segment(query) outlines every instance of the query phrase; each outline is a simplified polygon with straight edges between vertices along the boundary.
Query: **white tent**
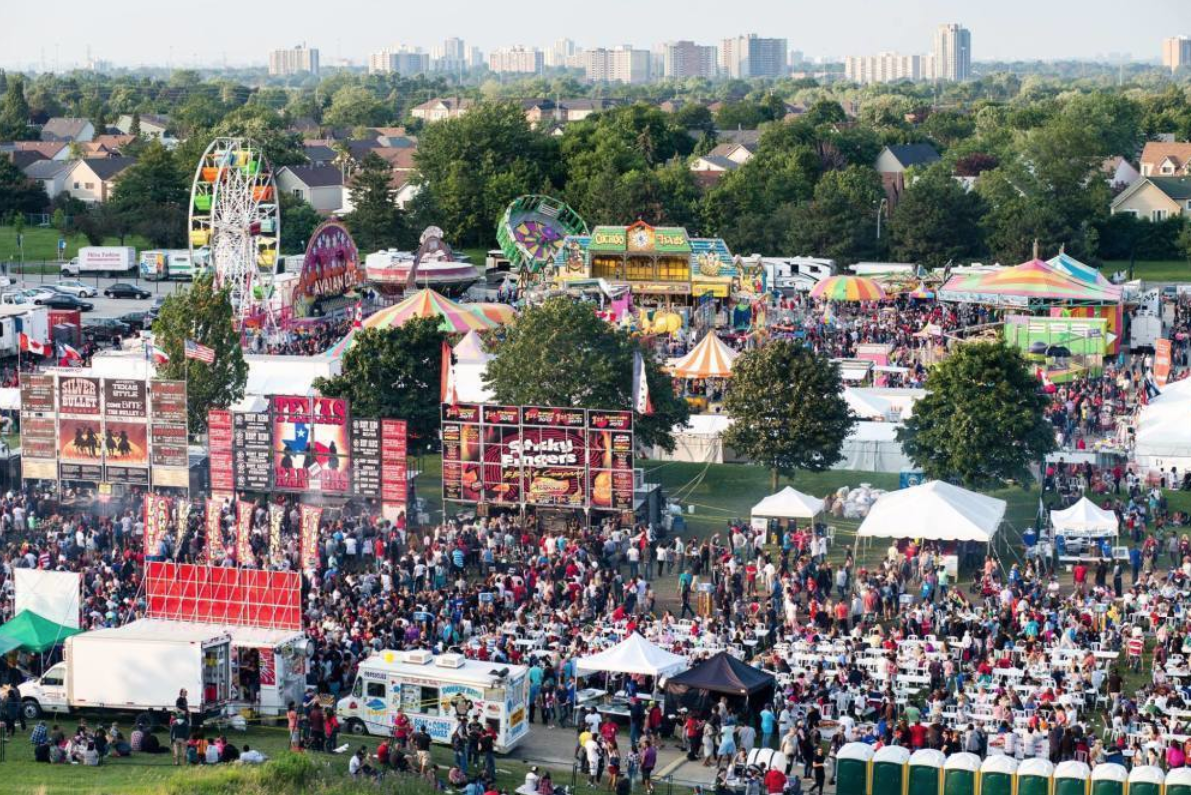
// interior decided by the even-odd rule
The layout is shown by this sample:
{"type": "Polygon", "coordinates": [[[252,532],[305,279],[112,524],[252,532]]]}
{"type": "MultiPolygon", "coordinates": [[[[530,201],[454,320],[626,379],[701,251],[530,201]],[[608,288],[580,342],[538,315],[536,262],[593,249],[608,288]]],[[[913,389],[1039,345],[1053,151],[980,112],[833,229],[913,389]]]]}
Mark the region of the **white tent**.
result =
{"type": "Polygon", "coordinates": [[[484,350],[482,341],[477,331],[472,328],[452,350],[457,363],[486,363],[495,358],[494,354],[488,353],[484,350]]]}
{"type": "Polygon", "coordinates": [[[1116,535],[1118,531],[1118,519],[1113,511],[1101,509],[1085,496],[1076,503],[1063,511],[1051,510],[1050,519],[1057,535],[1081,534],[1090,535],[1116,535]]]}
{"type": "Polygon", "coordinates": [[[758,518],[803,518],[810,519],[820,513],[823,507],[823,500],[802,493],[788,486],[779,492],[764,499],[752,508],[751,516],[758,518]]]}
{"type": "Polygon", "coordinates": [[[653,644],[636,632],[618,644],[595,655],[581,658],[576,661],[576,673],[581,676],[602,671],[653,676],[669,675],[683,671],[688,667],[688,661],[686,657],[668,652],[653,644]]]}
{"type": "Polygon", "coordinates": [[[858,421],[841,447],[841,459],[832,468],[836,470],[895,473],[914,467],[895,434],[901,423],[885,422],[858,421]]]}
{"type": "Polygon", "coordinates": [[[937,480],[921,485],[886,493],[875,502],[858,531],[858,537],[897,538],[989,542],[996,533],[1008,505],[1005,501],[983,495],[937,480]]]}
{"type": "Polygon", "coordinates": [[[874,388],[844,387],[843,397],[855,414],[862,419],[889,422],[901,422],[911,417],[914,403],[926,395],[926,390],[903,388],[874,388]]]}
{"type": "Polygon", "coordinates": [[[456,391],[460,400],[469,403],[482,403],[491,402],[494,398],[493,392],[485,385],[484,380],[488,363],[496,356],[485,351],[479,335],[473,328],[452,350],[456,361],[453,367],[456,391]]]}
{"type": "Polygon", "coordinates": [[[303,396],[313,392],[313,382],[319,377],[332,378],[342,373],[342,359],[328,359],[319,357],[280,355],[245,355],[244,359],[248,366],[248,374],[245,395],[292,395],[303,396]]]}

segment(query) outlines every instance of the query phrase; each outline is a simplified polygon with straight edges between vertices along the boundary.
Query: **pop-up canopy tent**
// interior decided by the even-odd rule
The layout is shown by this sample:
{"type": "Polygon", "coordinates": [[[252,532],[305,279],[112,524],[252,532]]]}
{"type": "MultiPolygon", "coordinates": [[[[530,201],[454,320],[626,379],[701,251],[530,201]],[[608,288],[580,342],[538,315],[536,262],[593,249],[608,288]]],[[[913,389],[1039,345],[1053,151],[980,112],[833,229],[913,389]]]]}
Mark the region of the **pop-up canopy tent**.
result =
{"type": "Polygon", "coordinates": [[[576,661],[576,673],[581,676],[593,673],[604,672],[656,676],[670,675],[685,669],[689,665],[686,657],[668,652],[653,644],[637,633],[633,633],[618,644],[597,654],[581,658],[576,661]]]}
{"type": "Polygon", "coordinates": [[[1005,514],[1007,503],[1003,500],[986,496],[937,480],[912,487],[886,493],[875,502],[857,533],[858,539],[865,537],[904,539],[909,538],[930,540],[991,542],[1005,514]]]}
{"type": "Polygon", "coordinates": [[[757,714],[765,703],[771,701],[776,680],[773,676],[749,665],[722,651],[692,668],[669,678],[665,684],[667,713],[675,713],[679,707],[684,707],[697,714],[704,712],[713,706],[721,696],[727,696],[731,707],[747,706],[749,714],[757,714]]]}
{"type": "Polygon", "coordinates": [[[1051,523],[1057,535],[1115,536],[1118,532],[1119,523],[1114,511],[1101,509],[1086,497],[1082,497],[1078,502],[1066,509],[1060,511],[1052,510],[1050,514],[1051,523]]]}
{"type": "Polygon", "coordinates": [[[35,653],[42,653],[64,642],[66,638],[80,633],[82,630],[58,624],[29,610],[23,610],[11,620],[0,627],[0,654],[19,648],[35,653]]]}
{"type": "Polygon", "coordinates": [[[671,369],[674,377],[691,379],[726,378],[731,376],[733,363],[738,354],[721,341],[713,331],[707,334],[691,351],[674,363],[671,369]]]}
{"type": "Polygon", "coordinates": [[[811,519],[822,511],[823,501],[812,496],[804,494],[788,486],[779,492],[764,499],[753,507],[750,515],[755,518],[774,518],[781,519],[800,518],[811,519]]]}

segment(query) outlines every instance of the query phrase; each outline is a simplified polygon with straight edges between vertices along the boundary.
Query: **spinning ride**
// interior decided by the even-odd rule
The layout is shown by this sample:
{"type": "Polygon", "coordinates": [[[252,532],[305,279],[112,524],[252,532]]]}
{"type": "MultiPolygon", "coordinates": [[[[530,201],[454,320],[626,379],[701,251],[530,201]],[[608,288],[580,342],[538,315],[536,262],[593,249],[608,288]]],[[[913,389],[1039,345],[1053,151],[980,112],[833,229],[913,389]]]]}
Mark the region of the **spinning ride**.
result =
{"type": "Polygon", "coordinates": [[[581,217],[567,205],[548,196],[529,195],[517,198],[507,207],[498,226],[497,237],[502,252],[509,260],[513,267],[523,273],[536,274],[544,270],[547,276],[551,275],[556,254],[560,251],[567,236],[588,235],[588,227],[581,217]]]}
{"type": "Polygon", "coordinates": [[[280,231],[279,210],[272,170],[260,147],[249,138],[222,137],[213,140],[200,159],[192,186],[189,222],[189,238],[192,261],[207,259],[213,271],[216,288],[228,288],[237,324],[262,310],[261,268],[271,272],[276,263],[280,231]]]}

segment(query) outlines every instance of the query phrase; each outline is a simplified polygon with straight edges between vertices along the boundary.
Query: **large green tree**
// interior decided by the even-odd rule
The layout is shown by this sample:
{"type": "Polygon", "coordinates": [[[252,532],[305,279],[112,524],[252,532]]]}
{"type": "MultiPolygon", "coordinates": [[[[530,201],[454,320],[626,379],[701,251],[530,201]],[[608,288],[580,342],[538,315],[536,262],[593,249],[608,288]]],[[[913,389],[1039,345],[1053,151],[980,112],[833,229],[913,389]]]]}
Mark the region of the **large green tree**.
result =
{"type": "Polygon", "coordinates": [[[144,147],[136,163],[120,175],[110,201],[115,212],[124,217],[133,230],[147,238],[153,246],[173,248],[185,245],[185,227],[189,198],[189,184],[173,153],[155,139],[144,147]]]}
{"type": "Polygon", "coordinates": [[[8,157],[0,157],[0,218],[7,218],[14,213],[31,213],[42,212],[50,202],[41,183],[28,179],[8,157]]]}
{"type": "Polygon", "coordinates": [[[879,175],[869,166],[850,166],[843,170],[827,172],[815,187],[814,200],[797,208],[787,238],[787,247],[795,253],[829,257],[843,264],[879,258],[884,242],[876,236],[877,215],[884,193],[879,175]]]}
{"type": "Polygon", "coordinates": [[[1023,485],[1030,480],[1028,468],[1055,448],[1054,430],[1043,414],[1049,401],[1019,352],[1000,343],[969,343],[960,346],[930,372],[926,386],[927,394],[915,404],[913,415],[897,433],[907,455],[931,478],[951,481],[974,487],[998,485],[1012,479],[1023,485]]]}
{"type": "Polygon", "coordinates": [[[282,191],[279,196],[280,225],[283,232],[280,245],[282,255],[300,254],[304,252],[315,228],[324,220],[309,203],[302,199],[282,191]]]}
{"type": "Polygon", "coordinates": [[[243,397],[248,371],[240,343],[240,336],[233,325],[232,307],[227,290],[216,290],[210,275],[197,278],[188,290],[174,292],[167,297],[153,326],[154,344],[166,352],[170,360],[159,368],[159,377],[187,380],[189,425],[191,433],[201,433],[207,428],[207,412],[214,408],[226,408],[243,397]],[[215,356],[213,364],[184,358],[184,348],[187,338],[213,349],[215,356]]]}
{"type": "Polygon", "coordinates": [[[982,253],[983,245],[980,223],[983,207],[979,194],[967,191],[943,169],[933,169],[913,183],[900,199],[891,217],[889,227],[892,257],[896,261],[919,263],[932,267],[941,267],[949,261],[959,261],[977,256],[982,253]]]}
{"type": "Polygon", "coordinates": [[[362,252],[371,252],[388,247],[399,247],[409,242],[404,213],[397,205],[393,194],[391,165],[377,154],[370,152],[363,158],[359,170],[351,177],[350,188],[353,210],[344,219],[357,245],[362,252]]]}
{"type": "Polygon", "coordinates": [[[461,117],[428,125],[420,136],[417,157],[417,180],[422,189],[415,201],[416,214],[426,222],[440,226],[455,246],[488,245],[495,238],[495,225],[506,207],[517,196],[546,190],[558,175],[558,146],[556,141],[545,133],[532,130],[519,103],[483,103],[461,117]]]}
{"type": "Polygon", "coordinates": [[[397,327],[386,329],[365,329],[356,333],[353,345],[344,356],[341,374],[333,378],[316,380],[315,386],[323,395],[350,399],[353,414],[365,417],[406,419],[414,445],[423,450],[431,446],[436,436],[440,418],[440,382],[443,333],[439,331],[437,318],[417,318],[397,327]]]}
{"type": "MultiPolygon", "coordinates": [[[[632,337],[597,317],[591,305],[560,297],[524,311],[509,328],[505,340],[495,349],[496,357],[489,365],[485,379],[499,403],[622,410],[632,408],[633,362],[639,345],[632,337]]],[[[675,447],[671,429],[689,420],[689,409],[685,401],[674,393],[672,381],[647,351],[644,355],[646,378],[655,413],[635,416],[635,433],[639,443],[647,447],[656,444],[670,451],[675,447]]]]}
{"type": "Polygon", "coordinates": [[[25,96],[24,85],[24,79],[19,76],[8,76],[3,102],[0,106],[0,140],[36,140],[37,136],[35,132],[29,125],[31,113],[30,108],[25,96]]]}
{"type": "Polygon", "coordinates": [[[788,340],[778,340],[736,358],[723,409],[734,421],[724,435],[724,443],[770,471],[775,490],[780,476],[792,477],[798,470],[823,471],[839,461],[841,447],[857,420],[842,396],[841,378],[838,365],[807,347],[788,340]]]}

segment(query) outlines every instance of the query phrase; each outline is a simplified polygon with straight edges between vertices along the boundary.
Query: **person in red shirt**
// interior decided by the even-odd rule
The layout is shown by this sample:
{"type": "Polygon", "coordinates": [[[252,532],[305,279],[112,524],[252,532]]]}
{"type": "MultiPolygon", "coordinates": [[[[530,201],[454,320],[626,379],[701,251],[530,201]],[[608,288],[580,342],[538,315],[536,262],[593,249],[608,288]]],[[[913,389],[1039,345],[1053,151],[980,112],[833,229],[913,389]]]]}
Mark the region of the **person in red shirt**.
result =
{"type": "Polygon", "coordinates": [[[920,721],[916,721],[909,729],[910,733],[912,747],[917,750],[925,747],[928,730],[920,721]]]}
{"type": "Polygon", "coordinates": [[[1082,561],[1076,563],[1073,569],[1073,577],[1076,593],[1082,596],[1085,592],[1087,575],[1087,567],[1082,561]]]}
{"type": "Polygon", "coordinates": [[[766,792],[770,795],[777,795],[783,791],[787,781],[786,775],[777,767],[773,767],[765,774],[764,781],[766,792]]]}

